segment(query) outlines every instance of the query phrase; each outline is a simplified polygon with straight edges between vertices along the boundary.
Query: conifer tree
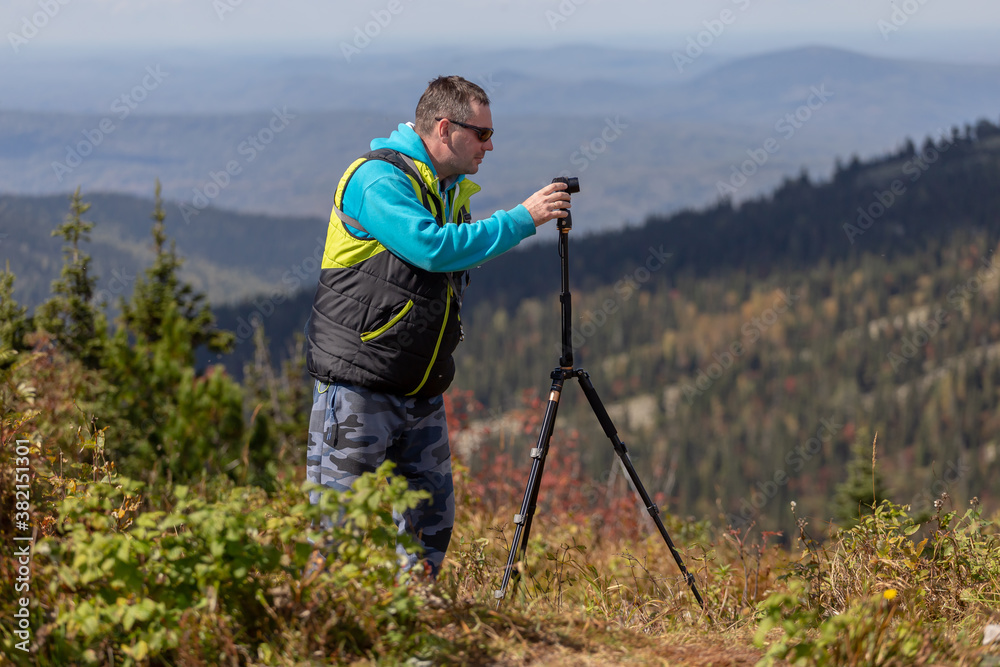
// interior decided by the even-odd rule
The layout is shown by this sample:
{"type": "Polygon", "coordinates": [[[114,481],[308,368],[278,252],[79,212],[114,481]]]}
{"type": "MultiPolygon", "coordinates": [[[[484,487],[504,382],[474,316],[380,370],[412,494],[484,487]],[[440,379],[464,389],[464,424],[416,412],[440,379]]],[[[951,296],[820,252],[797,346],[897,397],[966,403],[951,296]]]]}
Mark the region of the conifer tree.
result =
{"type": "Polygon", "coordinates": [[[862,429],[855,440],[847,470],[847,479],[837,486],[835,494],[835,518],[843,525],[849,526],[856,524],[861,516],[875,513],[874,509],[886,499],[886,490],[882,476],[877,467],[877,436],[869,438],[870,434],[862,429]]]}
{"type": "Polygon", "coordinates": [[[52,236],[60,236],[68,243],[64,248],[64,264],[60,278],[52,283],[53,296],[37,309],[34,320],[36,327],[53,335],[56,343],[72,357],[78,359],[88,368],[93,369],[99,367],[107,337],[107,325],[105,316],[93,302],[97,278],[89,273],[90,256],[80,250],[80,241],[89,241],[89,235],[94,223],[83,220],[83,215],[90,209],[90,204],[83,201],[78,187],[71,198],[70,212],[64,223],[53,232],[52,236]]]}
{"type": "Polygon", "coordinates": [[[155,253],[154,262],[137,281],[131,301],[122,300],[122,323],[133,335],[142,337],[149,342],[157,342],[162,336],[169,303],[188,324],[190,340],[190,348],[184,358],[185,363],[193,363],[195,350],[201,346],[207,346],[211,351],[221,353],[230,351],[235,339],[232,333],[219,330],[214,325],[214,316],[203,294],[197,293],[191,285],[181,281],[178,273],[184,261],[177,256],[175,242],[171,241],[168,248],[164,222],[166,218],[161,195],[161,183],[156,179],[152,232],[155,253]]]}
{"type": "Polygon", "coordinates": [[[296,338],[288,357],[282,364],[280,374],[275,372],[262,324],[254,328],[254,360],[244,364],[244,387],[247,403],[247,411],[253,415],[248,438],[248,456],[253,467],[260,469],[272,468],[274,474],[282,472],[276,467],[286,462],[289,455],[307,431],[311,397],[311,385],[305,370],[304,338],[300,333],[296,338]]]}
{"type": "MultiPolygon", "coordinates": [[[[25,348],[24,336],[29,332],[30,323],[26,314],[28,309],[19,305],[13,297],[13,287],[15,276],[11,272],[8,261],[4,273],[0,274],[0,350],[8,351],[15,353],[25,348]]],[[[5,363],[0,358],[0,367],[5,363]]]]}
{"type": "Polygon", "coordinates": [[[202,345],[220,353],[231,349],[234,334],[214,327],[214,316],[204,296],[178,276],[182,262],[172,241],[168,247],[164,224],[165,216],[159,181],[156,182],[152,232],[155,252],[154,264],[137,280],[131,299],[122,301],[120,324],[105,363],[110,382],[106,405],[117,422],[117,430],[124,435],[125,450],[120,453],[125,471],[152,481],[164,478],[178,482],[222,474],[243,457],[242,390],[219,366],[200,373],[195,369],[195,351],[202,345]]]}

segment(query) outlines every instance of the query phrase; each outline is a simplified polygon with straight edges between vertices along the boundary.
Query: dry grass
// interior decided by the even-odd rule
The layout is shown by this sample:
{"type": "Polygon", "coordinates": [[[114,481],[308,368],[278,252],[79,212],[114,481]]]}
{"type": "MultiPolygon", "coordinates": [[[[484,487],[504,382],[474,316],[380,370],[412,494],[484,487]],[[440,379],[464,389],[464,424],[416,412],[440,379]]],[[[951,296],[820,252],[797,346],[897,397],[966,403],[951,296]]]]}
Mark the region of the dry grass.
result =
{"type": "Polygon", "coordinates": [[[798,654],[802,664],[978,664],[990,649],[979,647],[983,625],[995,621],[1000,599],[1000,542],[996,522],[983,520],[975,506],[962,516],[941,506],[931,524],[915,525],[904,509],[886,505],[856,527],[813,539],[806,522],[801,520],[793,549],[778,547],[775,533],[738,532],[684,523],[668,515],[663,518],[707,605],[699,608],[664,543],[628,488],[619,490],[625,501],[610,509],[600,504],[585,507],[586,482],[571,477],[574,466],[564,463],[545,473],[561,479],[546,480],[544,501],[535,516],[519,588],[494,612],[493,591],[499,587],[514,530],[510,518],[519,508],[523,488],[511,494],[509,477],[495,472],[473,476],[458,469],[459,516],[450,554],[437,589],[446,600],[461,604],[483,624],[462,629],[482,641],[478,664],[515,665],[742,665],[775,663],[798,654]],[[775,621],[772,628],[754,636],[768,617],[775,621]],[[790,603],[781,604],[779,598],[795,594],[790,603]]]}

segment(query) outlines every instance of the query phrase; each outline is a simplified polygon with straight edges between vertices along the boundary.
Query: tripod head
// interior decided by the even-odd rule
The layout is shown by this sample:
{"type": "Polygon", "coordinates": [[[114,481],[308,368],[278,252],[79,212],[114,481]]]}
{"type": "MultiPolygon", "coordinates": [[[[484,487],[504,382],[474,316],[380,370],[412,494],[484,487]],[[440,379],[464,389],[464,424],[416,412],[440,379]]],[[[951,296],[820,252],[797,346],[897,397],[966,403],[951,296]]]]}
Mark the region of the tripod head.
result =
{"type": "MultiPolygon", "coordinates": [[[[579,179],[576,177],[557,177],[552,180],[552,183],[563,183],[567,185],[567,193],[571,195],[580,192],[579,179]]],[[[557,219],[557,228],[562,231],[572,229],[572,219],[569,210],[567,210],[567,217],[557,219]]]]}

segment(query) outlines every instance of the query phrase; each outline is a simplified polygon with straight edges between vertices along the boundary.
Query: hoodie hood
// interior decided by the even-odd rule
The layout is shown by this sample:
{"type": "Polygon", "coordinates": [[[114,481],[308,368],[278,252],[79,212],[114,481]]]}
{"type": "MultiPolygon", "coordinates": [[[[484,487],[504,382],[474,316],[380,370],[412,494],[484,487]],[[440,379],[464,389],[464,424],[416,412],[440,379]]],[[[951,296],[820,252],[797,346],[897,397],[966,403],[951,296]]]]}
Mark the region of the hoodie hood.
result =
{"type": "MultiPolygon", "coordinates": [[[[376,150],[387,148],[398,151],[414,159],[427,165],[437,180],[436,171],[423,142],[411,123],[401,123],[395,131],[387,138],[377,138],[372,140],[370,144],[371,150],[376,150]]],[[[453,185],[465,179],[465,175],[463,174],[446,184],[449,188],[453,185]]]]}

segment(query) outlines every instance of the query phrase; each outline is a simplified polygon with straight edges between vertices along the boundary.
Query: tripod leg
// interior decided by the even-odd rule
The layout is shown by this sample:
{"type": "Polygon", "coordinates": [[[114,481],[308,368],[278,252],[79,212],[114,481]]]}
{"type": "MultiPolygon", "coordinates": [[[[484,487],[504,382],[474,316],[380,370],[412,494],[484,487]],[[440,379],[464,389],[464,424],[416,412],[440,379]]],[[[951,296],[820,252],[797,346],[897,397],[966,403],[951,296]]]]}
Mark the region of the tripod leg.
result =
{"type": "Polygon", "coordinates": [[[576,373],[585,394],[593,410],[606,434],[611,441],[614,448],[646,509],[664,540],[699,605],[704,609],[704,603],[697,589],[693,575],[687,571],[681,557],[660,518],[658,507],[653,503],[640,480],[631,461],[624,443],[619,438],[616,430],[587,373],[578,369],[576,373]]]}
{"type": "Polygon", "coordinates": [[[535,510],[546,456],[554,426],[565,377],[564,373],[560,368],[552,372],[553,381],[537,444],[530,454],[533,459],[531,470],[519,514],[515,515],[514,520],[516,527],[500,589],[494,592],[498,609],[506,594],[513,575],[513,588],[516,588],[520,573],[520,567],[515,563],[524,563],[528,539],[535,510]]]}

